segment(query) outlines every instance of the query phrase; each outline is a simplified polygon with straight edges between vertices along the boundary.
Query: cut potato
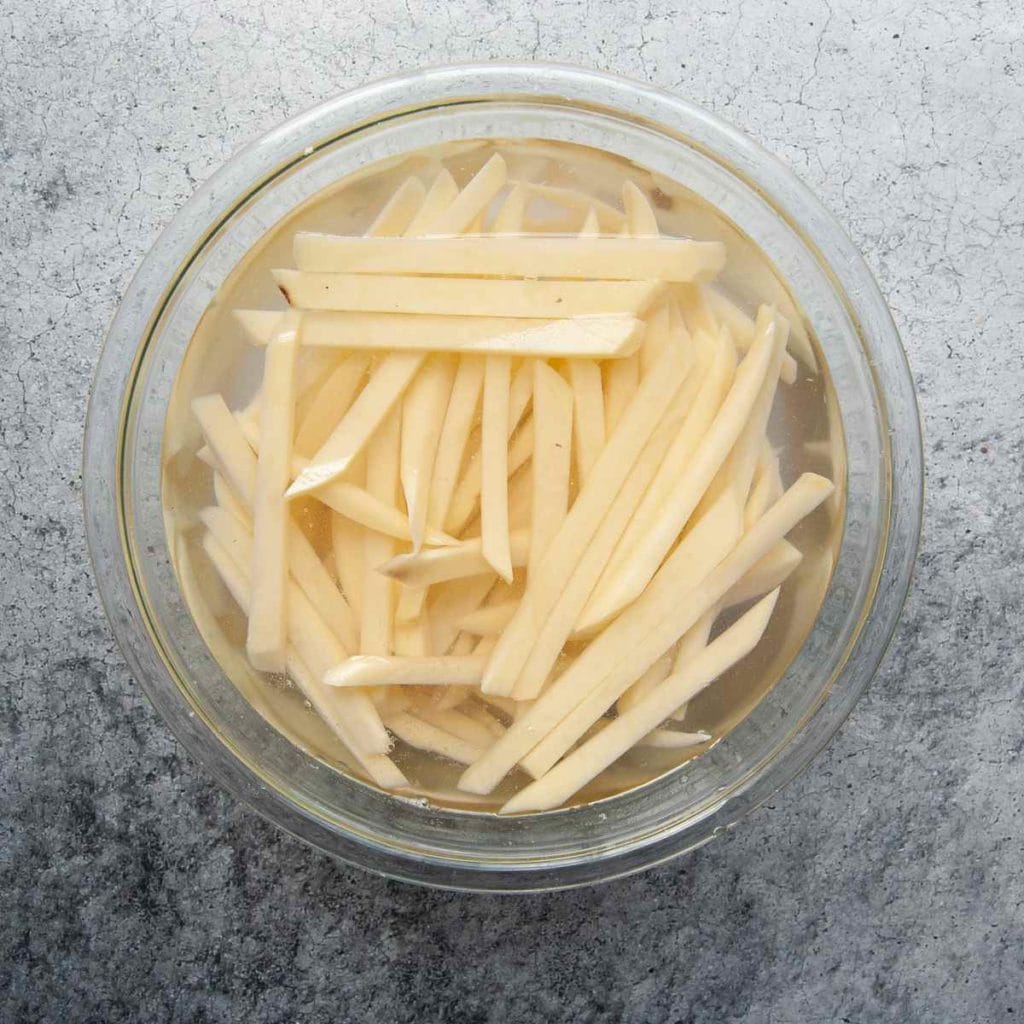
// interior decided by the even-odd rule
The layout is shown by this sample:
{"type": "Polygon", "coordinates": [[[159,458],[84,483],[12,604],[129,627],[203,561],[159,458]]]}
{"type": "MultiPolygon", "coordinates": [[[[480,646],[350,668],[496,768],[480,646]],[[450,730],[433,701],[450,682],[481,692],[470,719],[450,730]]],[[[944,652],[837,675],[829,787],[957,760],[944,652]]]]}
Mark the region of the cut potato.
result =
{"type": "Polygon", "coordinates": [[[752,650],[762,635],[775,602],[774,593],[749,612],[676,675],[671,677],[635,708],[621,715],[540,779],[519,792],[503,806],[502,813],[508,813],[545,809],[559,805],[646,735],[670,714],[672,707],[685,702],[752,650]]]}
{"type": "Polygon", "coordinates": [[[738,369],[730,391],[683,472],[671,487],[665,500],[644,533],[629,547],[629,535],[624,538],[621,556],[600,583],[591,605],[591,616],[596,621],[603,621],[638,597],[654,574],[696,507],[744,428],[760,392],[773,358],[777,358],[782,338],[770,311],[763,309],[759,317],[759,336],[738,369]]]}
{"type": "Polygon", "coordinates": [[[477,686],[484,667],[484,658],[474,656],[462,657],[440,656],[415,658],[376,656],[357,656],[348,658],[325,673],[324,681],[328,686],[347,687],[401,685],[406,686],[477,686]]]}
{"type": "Polygon", "coordinates": [[[507,167],[500,155],[494,154],[440,214],[420,227],[423,234],[444,235],[456,235],[466,230],[503,188],[507,180],[507,167]]]}
{"type": "Polygon", "coordinates": [[[386,357],[372,373],[368,382],[346,414],[306,467],[288,489],[287,496],[292,497],[315,490],[344,473],[364,450],[369,441],[396,404],[422,365],[424,358],[420,353],[399,353],[386,357]]]}
{"type": "Polygon", "coordinates": [[[509,416],[509,391],[511,379],[511,363],[507,356],[491,356],[485,363],[481,441],[482,467],[481,492],[482,553],[484,558],[504,580],[511,582],[513,568],[511,559],[508,512],[508,462],[507,439],[509,416]]]}
{"type": "MultiPolygon", "coordinates": [[[[325,505],[368,529],[402,541],[409,541],[413,539],[409,520],[396,506],[374,495],[367,489],[351,483],[332,482],[315,491],[315,497],[325,505]]],[[[456,538],[443,532],[427,528],[423,534],[426,544],[441,545],[456,543],[456,538]]]]}
{"type": "Polygon", "coordinates": [[[568,510],[570,489],[571,443],[573,420],[573,396],[571,388],[556,371],[540,360],[534,366],[533,408],[534,412],[534,444],[532,462],[532,493],[531,536],[529,552],[529,574],[534,574],[552,539],[559,530],[568,510]]]}
{"type": "Polygon", "coordinates": [[[396,190],[365,233],[370,237],[402,236],[424,205],[427,193],[421,181],[413,176],[409,176],[396,190]]]}
{"type": "MultiPolygon", "coordinates": [[[[389,655],[392,651],[396,595],[394,582],[376,571],[376,566],[393,556],[395,548],[393,539],[378,532],[366,532],[364,539],[361,634],[359,651],[364,655],[389,655]]],[[[400,442],[401,424],[398,409],[390,413],[370,444],[367,456],[367,492],[386,505],[393,505],[397,498],[399,478],[400,442]]]]}
{"type": "Polygon", "coordinates": [[[630,280],[684,282],[705,280],[718,273],[724,264],[725,250],[721,243],[668,238],[619,238],[601,237],[584,241],[540,235],[394,239],[339,236],[300,232],[295,237],[295,259],[299,270],[327,273],[406,274],[457,276],[630,280]]]}
{"type": "Polygon", "coordinates": [[[268,439],[261,445],[252,497],[254,550],[258,556],[253,560],[246,651],[253,666],[263,672],[284,672],[288,648],[288,506],[285,500],[285,490],[288,485],[295,411],[295,357],[298,346],[298,325],[294,313],[288,313],[267,346],[260,397],[260,436],[268,439]]]}
{"type": "Polygon", "coordinates": [[[496,234],[520,234],[523,230],[526,200],[526,193],[521,184],[517,183],[510,191],[499,211],[492,226],[492,232],[496,234]]]}
{"type": "Polygon", "coordinates": [[[370,361],[365,353],[355,352],[346,356],[319,388],[307,407],[302,421],[297,424],[294,447],[299,456],[310,457],[321,448],[351,405],[363,382],[370,361]]]}
{"type": "MultiPolygon", "coordinates": [[[[405,586],[417,588],[433,584],[493,572],[493,567],[483,553],[484,543],[483,538],[475,538],[452,545],[431,549],[423,552],[399,555],[376,568],[378,572],[397,580],[405,586]]],[[[509,534],[509,554],[511,567],[516,568],[526,565],[531,547],[531,538],[529,532],[520,530],[509,534]]]]}
{"type": "Polygon", "coordinates": [[[480,748],[448,733],[441,729],[407,712],[400,712],[389,716],[387,724],[389,729],[404,742],[418,749],[425,750],[462,764],[470,764],[480,753],[480,748]]]}
{"type": "MultiPolygon", "coordinates": [[[[360,759],[368,755],[388,753],[391,744],[373,704],[363,691],[348,691],[341,700],[318,687],[311,689],[314,696],[306,694],[331,728],[335,730],[349,749],[360,759]]],[[[244,546],[236,543],[230,521],[223,524],[229,528],[229,544],[222,544],[218,536],[210,532],[204,539],[204,547],[243,612],[248,613],[250,598],[250,586],[244,558],[244,546]]],[[[307,655],[319,659],[332,648],[325,628],[317,637],[318,617],[312,606],[304,606],[301,593],[291,587],[289,599],[289,620],[305,619],[300,628],[291,632],[289,652],[294,651],[304,668],[310,664],[307,655]]],[[[309,679],[317,679],[315,668],[309,676],[300,669],[300,674],[309,679]]],[[[296,667],[290,663],[290,671],[296,667]]]]}
{"type": "MultiPolygon", "coordinates": [[[[530,655],[538,631],[564,590],[567,581],[583,556],[635,461],[643,449],[676,392],[688,369],[684,355],[675,349],[667,349],[661,362],[643,382],[617,429],[613,433],[550,546],[552,557],[544,561],[535,579],[530,582],[517,614],[501,638],[488,666],[482,689],[500,696],[510,696],[530,655]]],[[[546,677],[549,666],[536,676],[546,677]]]]}
{"type": "Polygon", "coordinates": [[[566,367],[574,398],[574,411],[573,432],[575,463],[580,485],[584,483],[604,446],[606,438],[606,428],[601,368],[595,361],[582,359],[567,360],[566,367]]]}
{"type": "Polygon", "coordinates": [[[432,472],[428,512],[428,524],[440,530],[445,524],[459,477],[483,388],[484,364],[483,358],[469,355],[460,358],[437,447],[437,453],[432,472]]]}
{"type": "MultiPolygon", "coordinates": [[[[442,169],[435,178],[415,215],[402,233],[404,237],[413,237],[425,234],[429,227],[458,196],[458,187],[454,179],[446,169],[442,169]]],[[[298,266],[303,267],[299,257],[299,241],[297,236],[295,244],[295,258],[298,266]]]]}
{"type": "Polygon", "coordinates": [[[427,526],[431,479],[441,433],[455,375],[455,363],[451,360],[440,355],[429,359],[408,389],[403,401],[401,443],[401,481],[408,512],[409,527],[414,551],[419,551],[424,542],[427,526]]]}
{"type": "MultiPolygon", "coordinates": [[[[805,473],[744,536],[732,552],[704,578],[682,604],[676,580],[677,571],[692,579],[694,559],[704,557],[699,534],[691,534],[692,544],[681,546],[659,574],[658,583],[588,647],[584,653],[478,761],[460,778],[459,787],[480,794],[490,792],[511,768],[571,716],[571,720],[546,744],[541,757],[533,753],[531,760],[537,774],[542,774],[608,709],[640,671],[645,671],[743,576],[795,524],[827,498],[833,488],[829,480],[805,473]],[[591,674],[598,673],[596,685],[591,674]]],[[[482,688],[486,691],[486,671],[482,688]]]]}
{"type": "Polygon", "coordinates": [[[532,319],[501,317],[454,316],[325,311],[302,312],[303,344],[313,348],[352,349],[382,352],[401,350],[411,353],[437,352],[495,354],[514,356],[608,358],[625,357],[637,351],[643,336],[643,322],[628,314],[618,313],[574,316],[563,319],[532,319]]]}
{"type": "Polygon", "coordinates": [[[546,320],[616,314],[640,316],[665,289],[658,281],[617,281],[490,279],[458,277],[420,277],[395,275],[334,274],[278,269],[273,272],[279,287],[294,307],[301,310],[438,316],[492,319],[499,318],[546,320]]]}

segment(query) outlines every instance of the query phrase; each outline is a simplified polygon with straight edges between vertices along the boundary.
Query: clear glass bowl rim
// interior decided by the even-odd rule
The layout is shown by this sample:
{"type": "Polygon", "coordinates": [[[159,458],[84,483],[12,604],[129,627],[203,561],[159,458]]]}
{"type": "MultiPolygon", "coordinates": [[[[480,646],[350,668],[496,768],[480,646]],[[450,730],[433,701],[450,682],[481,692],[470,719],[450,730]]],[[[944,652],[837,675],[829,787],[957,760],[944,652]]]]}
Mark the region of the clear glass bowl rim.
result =
{"type": "Polygon", "coordinates": [[[286,122],[235,154],[178,212],[142,262],[112,322],[100,356],[90,395],[84,447],[84,498],[87,538],[101,599],[119,645],[138,682],[179,740],[228,790],[273,823],[325,852],[389,877],[450,888],[510,892],[563,888],[623,876],[696,848],[727,829],[774,794],[808,764],[837,731],[876,670],[895,629],[910,583],[920,535],[923,481],[920,423],[910,370],[895,327],[872,274],[845,232],[793,172],[746,136],[707,111],[666,92],[618,77],[568,66],[537,64],[469,64],[434,68],[388,78],[338,96],[286,122]],[[140,343],[178,284],[178,270],[244,196],[281,170],[283,160],[308,154],[322,140],[395,113],[469,96],[486,100],[551,96],[637,117],[706,148],[775,204],[819,256],[856,319],[875,379],[880,414],[888,426],[890,487],[889,518],[878,580],[856,644],[819,707],[772,759],[761,765],[713,810],[668,836],[587,861],[553,864],[540,871],[426,862],[386,853],[325,827],[305,808],[267,785],[234,756],[204,721],[189,712],[169,672],[154,671],[153,641],[127,559],[122,432],[140,343]]]}

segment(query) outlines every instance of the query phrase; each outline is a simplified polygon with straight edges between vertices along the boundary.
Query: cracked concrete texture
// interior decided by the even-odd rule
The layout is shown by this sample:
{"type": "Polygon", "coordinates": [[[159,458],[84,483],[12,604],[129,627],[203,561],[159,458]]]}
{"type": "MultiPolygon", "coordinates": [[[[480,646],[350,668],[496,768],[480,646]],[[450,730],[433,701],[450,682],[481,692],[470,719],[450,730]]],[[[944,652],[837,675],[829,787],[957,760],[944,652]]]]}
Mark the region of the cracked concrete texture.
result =
{"type": "Polygon", "coordinates": [[[748,4],[437,0],[284,4],[239,0],[219,3],[9,0],[0,14],[0,179],[4,299],[0,313],[0,714],[4,747],[0,763],[0,1015],[4,1020],[503,1021],[749,1022],[1014,1020],[1024,1013],[1024,875],[1020,855],[1024,782],[1024,629],[1021,625],[1024,329],[1024,19],[1013,1],[748,4]],[[316,101],[377,76],[427,63],[492,58],[565,60],[645,79],[709,106],[786,159],[837,214],[876,271],[905,339],[922,403],[929,471],[925,532],[915,589],[885,667],[839,737],[805,775],[731,835],[688,859],[606,887],[527,899],[458,896],[411,889],[340,868],[269,827],[212,785],[167,734],[125,669],[96,602],[80,524],[79,446],[88,384],[105,327],[137,262],[193,187],[245,141],[316,101]]]}

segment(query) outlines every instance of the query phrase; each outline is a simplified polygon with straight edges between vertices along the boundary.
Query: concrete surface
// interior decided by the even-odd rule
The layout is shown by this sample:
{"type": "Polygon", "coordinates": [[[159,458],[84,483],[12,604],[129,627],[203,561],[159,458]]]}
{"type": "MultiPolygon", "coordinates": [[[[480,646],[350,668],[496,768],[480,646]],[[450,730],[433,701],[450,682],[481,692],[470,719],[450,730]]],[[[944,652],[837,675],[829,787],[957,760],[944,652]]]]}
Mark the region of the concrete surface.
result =
{"type": "Polygon", "coordinates": [[[1024,1017],[1024,869],[1021,858],[1024,724],[1021,599],[1024,210],[1024,15],[1012,0],[756,4],[437,0],[313,3],[8,0],[0,11],[0,186],[2,198],[0,350],[0,818],[0,1017],[5,1021],[211,1021],[624,1022],[1011,1021],[1024,1017]],[[921,395],[930,470],[926,528],[916,587],[887,665],[835,743],[812,770],[731,836],[685,861],[603,888],[525,900],[434,894],[341,869],[261,822],[205,779],[156,718],[125,669],[98,607],[82,538],[79,451],[87,387],[105,327],[137,262],[191,189],[243,142],[317,100],[385,73],[426,63],[485,58],[548,58],[599,66],[675,89],[740,125],[794,166],[846,225],[876,271],[904,335],[921,395]]]}

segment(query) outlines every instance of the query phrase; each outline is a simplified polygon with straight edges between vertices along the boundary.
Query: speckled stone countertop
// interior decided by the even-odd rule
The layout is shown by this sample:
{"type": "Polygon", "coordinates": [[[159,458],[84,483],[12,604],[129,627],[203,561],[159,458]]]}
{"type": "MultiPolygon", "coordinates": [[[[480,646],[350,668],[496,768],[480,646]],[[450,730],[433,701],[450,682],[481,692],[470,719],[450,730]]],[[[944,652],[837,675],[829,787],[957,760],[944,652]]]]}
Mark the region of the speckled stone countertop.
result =
{"type": "Polygon", "coordinates": [[[2,1021],[497,1022],[992,1022],[1024,1018],[1024,629],[1020,612],[1024,525],[1024,14],[1012,0],[755,4],[610,0],[383,0],[367,3],[9,0],[0,14],[0,196],[2,200],[0,348],[0,1013],[2,1021]],[[138,261],[189,193],[242,143],[316,101],[380,75],[426,63],[495,58],[560,60],[604,68],[675,90],[729,119],[788,161],[837,214],[876,271],[906,342],[922,405],[928,464],[926,523],[915,588],[883,671],[816,766],[730,835],[687,859],[605,887],[531,898],[474,897],[425,891],[345,869],[279,833],[216,788],[175,743],[127,672],[99,608],[82,539],[80,447],[87,389],[105,328],[138,261]]]}

